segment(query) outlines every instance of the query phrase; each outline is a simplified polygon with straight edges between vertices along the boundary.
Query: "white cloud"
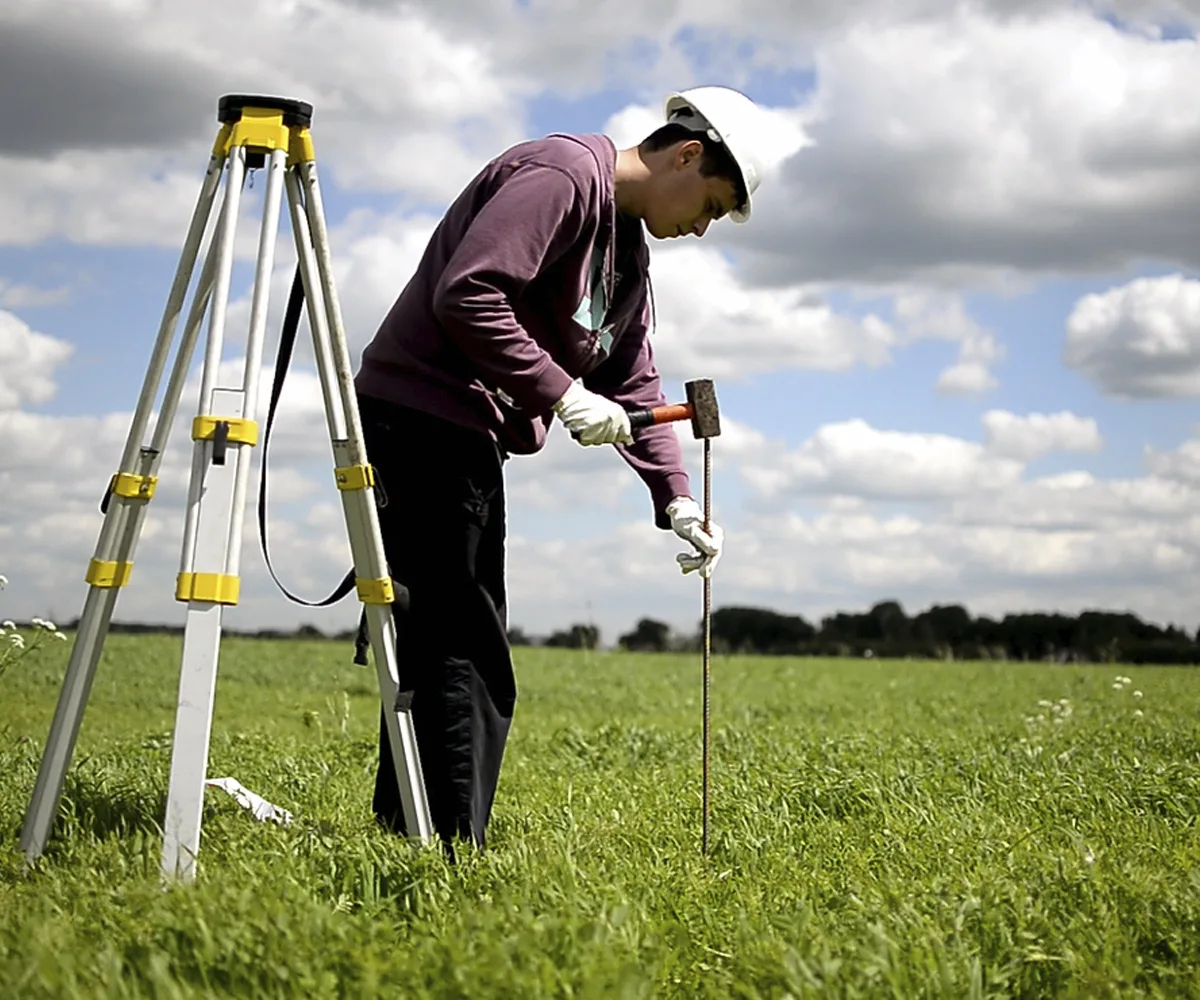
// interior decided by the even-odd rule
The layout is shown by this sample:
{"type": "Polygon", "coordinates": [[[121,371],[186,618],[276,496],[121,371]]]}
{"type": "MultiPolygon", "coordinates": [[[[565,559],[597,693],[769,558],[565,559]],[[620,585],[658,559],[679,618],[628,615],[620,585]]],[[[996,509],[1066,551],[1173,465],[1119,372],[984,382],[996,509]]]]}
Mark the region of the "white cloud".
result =
{"type": "Polygon", "coordinates": [[[452,197],[484,160],[521,137],[520,82],[494,67],[485,46],[436,27],[425,12],[312,0],[302,5],[218,0],[201,5],[146,5],[70,0],[52,9],[31,2],[9,7],[0,16],[0,83],[36,96],[37,101],[8,102],[0,120],[0,243],[26,244],[59,235],[80,243],[180,245],[217,129],[217,98],[228,93],[258,93],[305,99],[314,105],[313,133],[321,171],[345,189],[368,188],[439,201],[452,197]],[[255,41],[252,49],[230,58],[230,24],[255,41]]]}
{"type": "Polygon", "coordinates": [[[93,151],[85,159],[73,152],[58,153],[44,159],[0,158],[0,245],[30,246],[59,235],[82,244],[116,245],[133,244],[181,247],[202,184],[206,160],[198,157],[193,165],[180,165],[165,157],[147,161],[145,154],[122,151],[93,151]]]}
{"type": "Polygon", "coordinates": [[[54,370],[69,358],[75,349],[71,344],[34,331],[22,320],[11,312],[0,310],[0,418],[4,411],[31,404],[37,405],[47,402],[55,394],[54,370]]]}
{"type": "Polygon", "coordinates": [[[809,107],[808,132],[816,143],[788,162],[782,183],[762,190],[763,219],[753,233],[728,231],[730,241],[759,252],[755,268],[764,281],[993,282],[1010,273],[1036,274],[1071,269],[1115,269],[1146,258],[1196,261],[1195,214],[1186,207],[1200,175],[1192,150],[1200,137],[1200,109],[1190,96],[1200,85],[1200,66],[1191,40],[1165,44],[1118,30],[1082,10],[1046,5],[1030,16],[991,15],[976,3],[921,19],[864,21],[823,37],[815,56],[817,91],[809,107]]]}
{"type": "Polygon", "coordinates": [[[693,377],[701,371],[713,377],[735,377],[788,368],[830,371],[842,371],[860,364],[877,366],[890,361],[889,349],[895,342],[895,332],[887,322],[872,314],[859,321],[836,313],[815,291],[801,287],[773,289],[749,289],[740,284],[729,261],[717,250],[699,246],[655,249],[652,266],[658,321],[655,349],[660,369],[671,377],[693,377]]]}
{"type": "Polygon", "coordinates": [[[611,115],[603,126],[603,130],[619,148],[628,148],[633,146],[663,124],[662,108],[639,105],[630,105],[611,115]]]}
{"type": "Polygon", "coordinates": [[[992,453],[1024,461],[1030,461],[1052,452],[1097,452],[1102,449],[1104,443],[1095,420],[1091,418],[1081,418],[1068,411],[1049,414],[1033,413],[1023,416],[1000,410],[990,410],[983,415],[982,420],[985,429],[988,448],[992,453]]]}
{"type": "Polygon", "coordinates": [[[400,216],[392,214],[381,217],[366,211],[353,213],[330,233],[335,275],[352,359],[356,369],[360,351],[372,337],[417,267],[431,235],[439,220],[430,216],[400,216]]]}
{"type": "Polygon", "coordinates": [[[944,396],[980,396],[990,391],[998,386],[998,382],[983,363],[971,361],[961,361],[944,369],[939,375],[936,386],[939,393],[944,396]]]}
{"type": "Polygon", "coordinates": [[[694,630],[700,607],[700,587],[695,575],[682,576],[673,556],[687,547],[673,534],[656,529],[645,517],[637,521],[590,532],[572,539],[539,540],[524,534],[513,534],[509,544],[509,570],[510,622],[540,634],[592,619],[599,623],[608,642],[615,641],[620,631],[627,631],[639,617],[648,616],[671,621],[679,628],[694,630]]]}
{"type": "Polygon", "coordinates": [[[1195,623],[1196,615],[1187,595],[1200,580],[1200,520],[1176,507],[1149,520],[1135,502],[1120,503],[1121,489],[1100,483],[1073,489],[1016,485],[994,494],[1005,505],[996,522],[979,516],[992,502],[985,493],[954,501],[948,510],[935,509],[924,517],[834,511],[807,517],[797,514],[761,516],[739,522],[721,566],[718,600],[747,602],[801,613],[812,619],[836,610],[863,610],[879,600],[894,596],[912,611],[937,603],[965,603],[976,614],[1058,609],[1073,613],[1091,606],[1133,611],[1150,620],[1195,623]],[[1004,520],[1028,510],[1023,504],[1039,491],[1057,506],[1057,517],[1041,523],[1004,520]]]}
{"type": "Polygon", "coordinates": [[[925,288],[903,288],[895,296],[893,304],[894,316],[908,340],[935,339],[957,342],[982,339],[988,333],[967,312],[962,296],[925,288]]]}
{"type": "Polygon", "coordinates": [[[1087,472],[1073,472],[1019,483],[1004,491],[966,496],[953,501],[948,512],[950,521],[964,525],[1047,530],[1120,530],[1129,524],[1155,522],[1162,524],[1187,522],[1198,498],[1189,486],[1156,475],[1137,479],[1099,479],[1087,472]]]}
{"type": "MultiPolygon", "coordinates": [[[[466,0],[452,5],[426,0],[419,4],[439,22],[472,38],[490,40],[497,59],[505,66],[521,67],[566,97],[574,97],[607,82],[656,91],[720,80],[746,87],[756,72],[805,67],[814,47],[856,25],[884,26],[942,20],[952,8],[943,0],[844,0],[836,5],[820,0],[744,0],[736,5],[720,0],[694,0],[687,4],[649,0],[609,0],[602,4],[565,0],[532,0],[516,4],[494,0],[466,0]]],[[[1119,15],[1148,37],[1157,37],[1154,24],[1196,24],[1197,16],[1190,0],[1097,0],[1089,5],[1098,13],[1119,15]]],[[[968,7],[997,18],[1013,20],[1087,8],[1070,0],[979,0],[968,7]]],[[[393,0],[354,0],[363,5],[384,7],[393,0]]]]}
{"type": "Polygon", "coordinates": [[[1082,470],[1025,481],[1024,463],[1051,450],[1092,452],[1103,444],[1095,423],[1069,413],[1017,415],[993,410],[984,417],[987,446],[948,436],[879,431],[859,420],[823,426],[804,444],[791,450],[755,434],[733,453],[741,475],[761,502],[743,506],[727,529],[730,546],[722,563],[722,598],[796,611],[813,618],[837,609],[863,608],[886,597],[897,597],[912,609],[946,601],[966,602],[976,613],[1095,607],[1131,609],[1149,619],[1194,622],[1195,613],[1184,596],[1200,583],[1200,515],[1196,515],[1200,464],[1188,443],[1177,453],[1147,457],[1153,473],[1147,477],[1102,479],[1082,470]]]}
{"type": "Polygon", "coordinates": [[[1161,476],[1168,480],[1193,486],[1200,486],[1200,438],[1194,437],[1181,445],[1177,450],[1165,452],[1148,445],[1144,450],[1144,458],[1147,469],[1155,476],[1161,476]]]}
{"type": "Polygon", "coordinates": [[[70,296],[70,288],[64,285],[54,288],[43,288],[31,284],[9,281],[0,277],[0,309],[18,309],[56,304],[64,301],[70,296]]]}
{"type": "Polygon", "coordinates": [[[1085,295],[1077,302],[1068,319],[1065,352],[1065,362],[1095,382],[1105,392],[1118,397],[1179,397],[1200,394],[1200,282],[1175,274],[1154,278],[1140,278],[1104,292],[1085,295]]]}
{"type": "Polygon", "coordinates": [[[265,94],[302,99],[314,104],[316,135],[356,130],[359,149],[372,149],[391,129],[475,121],[484,133],[510,113],[514,81],[500,76],[483,48],[433,24],[428,13],[409,6],[391,7],[312,0],[303,4],[237,0],[214,0],[201,6],[121,3],[116,0],[65,0],[49,12],[38,2],[11,5],[5,13],[10,72],[18,72],[15,60],[23,49],[46,58],[25,68],[45,74],[57,62],[56,88],[40,96],[42,115],[15,107],[5,143],[41,143],[40,149],[154,147],[160,137],[177,140],[191,135],[191,127],[204,117],[215,126],[216,98],[223,93],[265,94]],[[229,23],[256,38],[255,46],[231,60],[229,23]]]}
{"type": "Polygon", "coordinates": [[[1023,463],[989,453],[982,445],[942,434],[896,432],[876,429],[861,419],[823,425],[795,451],[777,450],[774,455],[742,466],[742,474],[767,500],[782,501],[807,493],[851,495],[874,500],[929,500],[1009,487],[1020,479],[1023,463]]]}
{"type": "Polygon", "coordinates": [[[546,447],[536,456],[516,456],[505,466],[510,508],[576,514],[586,511],[591,516],[614,511],[625,496],[631,494],[637,497],[637,508],[644,507],[649,518],[650,501],[642,482],[613,448],[580,446],[556,420],[551,428],[546,447]]]}
{"type": "Polygon", "coordinates": [[[962,296],[928,287],[901,287],[893,295],[893,314],[906,342],[929,339],[959,342],[958,360],[940,372],[936,384],[937,392],[943,396],[980,396],[998,387],[999,383],[992,372],[992,366],[1004,359],[1005,351],[992,332],[982,327],[967,311],[962,296]]]}
{"type": "Polygon", "coordinates": [[[1080,260],[1111,265],[1133,255],[1189,253],[1191,228],[1174,204],[1195,180],[1186,150],[1200,123],[1192,108],[1190,42],[1166,46],[1118,31],[1070,6],[1037,2],[964,6],[951,14],[937,3],[813,5],[640,4],[624,19],[612,5],[404,4],[311,0],[303,5],[221,0],[199,6],[70,2],[54,6],[27,2],[6,5],[0,63],[40,101],[14,103],[2,113],[0,173],[0,242],[27,243],[53,234],[84,242],[178,245],[215,127],[215,100],[223,92],[265,92],[311,100],[319,160],[342,189],[372,189],[439,204],[452,197],[485,159],[529,133],[523,101],[541,92],[584,96],[609,79],[632,80],[646,102],[618,111],[607,125],[631,141],[657,122],[664,90],[719,78],[738,86],[753,68],[804,70],[814,53],[820,91],[813,106],[773,107],[783,153],[816,142],[792,161],[788,181],[764,185],[759,221],[744,232],[723,231],[731,240],[767,250],[765,275],[784,283],[1001,267],[1036,268],[1080,260]],[[257,39],[253,53],[229,60],[228,23],[257,39]],[[707,64],[698,63],[682,39],[685,26],[706,42],[707,64]]]}
{"type": "Polygon", "coordinates": [[[968,339],[963,342],[957,362],[943,370],[939,375],[936,386],[939,393],[944,396],[962,396],[971,397],[983,395],[998,387],[999,383],[991,371],[991,365],[1003,358],[1004,351],[991,334],[985,334],[977,339],[968,339]]]}

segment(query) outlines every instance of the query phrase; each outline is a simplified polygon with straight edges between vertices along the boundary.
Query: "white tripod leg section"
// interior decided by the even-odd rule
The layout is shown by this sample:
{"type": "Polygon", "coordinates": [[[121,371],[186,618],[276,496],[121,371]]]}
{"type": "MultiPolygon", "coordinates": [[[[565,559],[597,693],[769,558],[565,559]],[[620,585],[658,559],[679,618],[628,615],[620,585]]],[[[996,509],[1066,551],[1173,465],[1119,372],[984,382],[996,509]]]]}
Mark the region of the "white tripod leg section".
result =
{"type": "Polygon", "coordinates": [[[217,376],[221,355],[237,207],[244,151],[238,150],[232,155],[227,193],[228,219],[221,238],[199,412],[193,431],[195,444],[183,557],[176,599],[188,601],[162,858],[163,876],[193,881],[199,844],[224,606],[237,604],[243,519],[252,447],[258,436],[253,422],[283,186],[286,150],[271,153],[252,304],[242,389],[211,388],[217,376]]]}
{"type": "MultiPolygon", "coordinates": [[[[199,845],[202,807],[209,749],[224,602],[191,599],[186,618],[162,854],[163,875],[192,881],[199,845]]],[[[193,554],[194,573],[213,577],[223,574],[226,561],[226,547],[234,497],[237,463],[227,461],[225,465],[214,465],[207,459],[212,449],[199,442],[192,472],[192,493],[205,501],[197,519],[197,540],[193,554]]],[[[215,390],[212,400],[223,414],[240,418],[243,396],[239,390],[215,390]]]]}
{"type": "Polygon", "coordinates": [[[390,603],[393,595],[376,509],[373,477],[369,471],[344,330],[335,287],[315,162],[302,162],[287,176],[288,190],[298,256],[336,467],[335,471],[356,570],[358,596],[365,606],[383,709],[408,837],[424,842],[432,841],[434,833],[411,711],[400,695],[396,648],[396,627],[390,603]],[[301,209],[300,184],[304,195],[301,209]]]}

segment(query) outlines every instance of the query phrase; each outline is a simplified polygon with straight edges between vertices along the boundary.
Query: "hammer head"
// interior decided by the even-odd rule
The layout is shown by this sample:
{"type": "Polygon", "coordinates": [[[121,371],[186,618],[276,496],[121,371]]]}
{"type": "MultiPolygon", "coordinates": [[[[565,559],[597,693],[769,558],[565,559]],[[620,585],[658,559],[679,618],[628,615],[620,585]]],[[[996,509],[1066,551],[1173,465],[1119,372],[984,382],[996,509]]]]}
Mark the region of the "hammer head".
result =
{"type": "Polygon", "coordinates": [[[721,435],[718,403],[712,379],[697,379],[685,383],[686,398],[692,409],[692,416],[691,420],[694,437],[698,439],[712,438],[721,435]]]}

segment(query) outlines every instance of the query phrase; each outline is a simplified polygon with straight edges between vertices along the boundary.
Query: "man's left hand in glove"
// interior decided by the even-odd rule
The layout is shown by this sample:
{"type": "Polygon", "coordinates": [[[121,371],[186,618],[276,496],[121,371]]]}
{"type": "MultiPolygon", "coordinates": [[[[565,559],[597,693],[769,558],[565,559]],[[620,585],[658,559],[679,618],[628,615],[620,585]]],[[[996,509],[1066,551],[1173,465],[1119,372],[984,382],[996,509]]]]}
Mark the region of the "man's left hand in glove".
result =
{"type": "Polygon", "coordinates": [[[721,554],[723,543],[723,530],[710,520],[709,531],[705,532],[703,513],[699,505],[692,497],[675,497],[666,508],[673,529],[677,535],[692,545],[696,551],[678,554],[676,558],[684,574],[698,570],[702,577],[709,578],[721,554]]]}

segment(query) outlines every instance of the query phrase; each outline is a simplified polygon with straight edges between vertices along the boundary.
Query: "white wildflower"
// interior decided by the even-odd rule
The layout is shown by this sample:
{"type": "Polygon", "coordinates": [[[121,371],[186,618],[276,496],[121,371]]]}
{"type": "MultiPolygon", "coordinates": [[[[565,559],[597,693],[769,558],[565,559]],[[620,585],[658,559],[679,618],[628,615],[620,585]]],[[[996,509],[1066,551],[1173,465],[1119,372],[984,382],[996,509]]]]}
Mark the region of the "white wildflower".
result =
{"type": "Polygon", "coordinates": [[[1141,709],[1136,709],[1133,713],[1134,717],[1138,718],[1143,717],[1144,713],[1141,709]]]}
{"type": "Polygon", "coordinates": [[[0,575],[0,589],[2,589],[6,586],[8,582],[7,577],[0,575]]]}
{"type": "Polygon", "coordinates": [[[62,632],[57,630],[53,633],[55,638],[61,641],[67,641],[66,635],[62,632]]]}
{"type": "Polygon", "coordinates": [[[15,633],[9,637],[12,646],[18,649],[25,649],[25,638],[18,633],[15,633]]]}
{"type": "Polygon", "coordinates": [[[0,623],[0,627],[1,627],[7,630],[10,629],[15,629],[16,627],[15,623],[11,620],[6,620],[0,623]]]}
{"type": "Polygon", "coordinates": [[[1136,698],[1142,698],[1143,694],[1141,690],[1134,690],[1132,695],[1136,698]]]}
{"type": "Polygon", "coordinates": [[[1043,699],[1039,699],[1038,704],[1039,707],[1044,707],[1049,708],[1052,704],[1049,700],[1043,699]]]}
{"type": "Polygon", "coordinates": [[[1123,689],[1123,685],[1119,681],[1112,684],[1112,688],[1119,691],[1123,689]]]}

